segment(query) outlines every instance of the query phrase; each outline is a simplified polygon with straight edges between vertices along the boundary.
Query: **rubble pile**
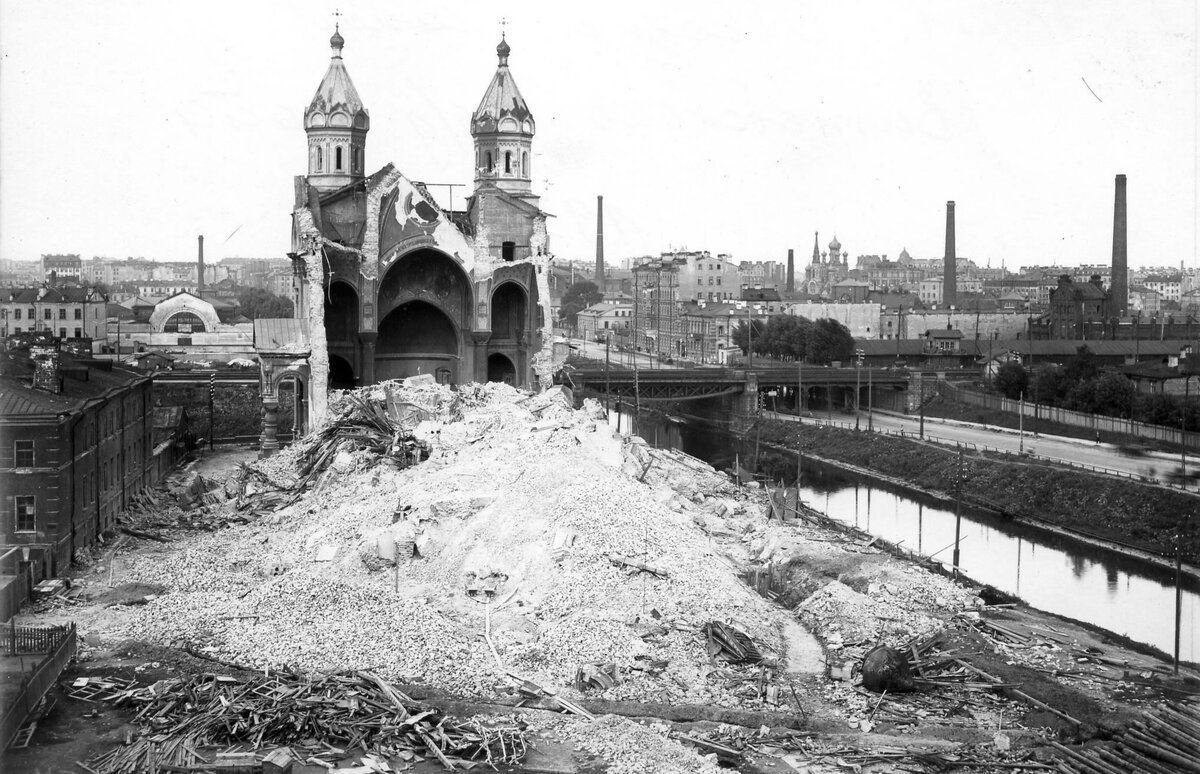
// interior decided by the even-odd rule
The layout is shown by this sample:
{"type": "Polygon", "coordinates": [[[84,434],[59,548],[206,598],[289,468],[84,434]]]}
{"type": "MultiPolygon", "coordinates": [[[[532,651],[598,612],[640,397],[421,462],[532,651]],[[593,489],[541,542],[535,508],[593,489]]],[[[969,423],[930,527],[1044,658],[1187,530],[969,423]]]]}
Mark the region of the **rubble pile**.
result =
{"type": "MultiPolygon", "coordinates": [[[[737,628],[768,661],[782,658],[788,613],[747,588],[710,538],[705,525],[733,534],[756,514],[722,475],[685,455],[661,454],[615,434],[594,402],[577,411],[564,391],[555,388],[532,397],[501,384],[473,385],[457,391],[411,379],[348,393],[332,403],[329,423],[241,478],[264,492],[294,492],[291,503],[260,518],[196,538],[177,550],[131,561],[130,579],[163,586],[168,592],[130,614],[129,635],[160,644],[177,645],[250,668],[288,668],[304,673],[341,669],[369,669],[388,679],[427,682],[464,695],[493,695],[511,690],[514,673],[545,686],[570,686],[584,664],[611,664],[618,678],[608,689],[588,689],[607,698],[737,706],[759,692],[741,691],[733,669],[756,678],[758,668],[711,662],[703,626],[714,621],[737,628]],[[423,450],[405,465],[377,464],[406,450],[423,450]]],[[[224,507],[233,514],[241,494],[224,507]]]]}

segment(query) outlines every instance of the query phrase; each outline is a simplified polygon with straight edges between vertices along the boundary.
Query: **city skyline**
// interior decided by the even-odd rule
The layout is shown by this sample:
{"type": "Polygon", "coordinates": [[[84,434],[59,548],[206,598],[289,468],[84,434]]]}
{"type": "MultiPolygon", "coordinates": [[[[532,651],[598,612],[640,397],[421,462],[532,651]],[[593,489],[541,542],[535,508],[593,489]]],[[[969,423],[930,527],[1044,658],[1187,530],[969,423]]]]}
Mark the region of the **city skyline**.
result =
{"type": "MultiPolygon", "coordinates": [[[[650,8],[619,3],[587,14],[540,2],[510,9],[471,3],[410,18],[394,5],[363,3],[342,10],[346,64],[372,116],[366,155],[368,172],[391,162],[415,180],[456,183],[453,206],[461,207],[472,176],[468,119],[495,68],[500,13],[507,13],[512,72],[539,123],[533,147],[534,186],[550,213],[551,250],[562,259],[588,260],[595,248],[595,195],[604,194],[608,262],[683,247],[729,253],[737,260],[785,260],[788,247],[806,264],[818,230],[823,251],[836,234],[851,253],[941,257],[945,201],[957,201],[959,254],[995,266],[1103,264],[1111,257],[1113,177],[1128,174],[1130,267],[1196,265],[1196,11],[1188,2],[1161,2],[1129,11],[1122,4],[928,3],[903,8],[864,2],[846,8],[802,5],[752,8],[731,19],[712,3],[650,8]]],[[[6,3],[0,10],[0,257],[27,261],[49,252],[191,260],[197,234],[205,234],[209,260],[238,256],[280,257],[288,250],[293,176],[306,171],[301,114],[328,63],[332,9],[321,3],[210,4],[193,10],[155,3],[6,3]]],[[[443,206],[451,204],[443,187],[433,188],[443,206]]]]}

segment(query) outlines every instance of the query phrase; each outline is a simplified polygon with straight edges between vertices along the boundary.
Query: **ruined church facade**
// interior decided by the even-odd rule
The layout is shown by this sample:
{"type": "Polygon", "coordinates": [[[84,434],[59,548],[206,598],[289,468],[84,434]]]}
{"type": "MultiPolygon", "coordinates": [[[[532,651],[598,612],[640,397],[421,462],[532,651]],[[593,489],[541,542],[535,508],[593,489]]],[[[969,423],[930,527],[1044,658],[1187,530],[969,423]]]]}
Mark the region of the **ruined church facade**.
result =
{"type": "MultiPolygon", "coordinates": [[[[296,177],[291,254],[296,274],[296,315],[307,323],[309,379],[340,389],[422,374],[432,375],[438,382],[505,381],[519,387],[534,387],[536,361],[548,321],[546,271],[550,258],[546,219],[532,188],[531,159],[536,123],[508,68],[509,45],[503,39],[497,49],[498,67],[469,125],[474,142],[474,186],[463,210],[444,209],[429,189],[389,164],[371,174],[365,173],[370,116],[343,62],[344,37],[335,31],[329,68],[303,115],[307,144],[308,174],[296,177]]],[[[313,414],[322,412],[321,396],[313,397],[313,414]]]]}

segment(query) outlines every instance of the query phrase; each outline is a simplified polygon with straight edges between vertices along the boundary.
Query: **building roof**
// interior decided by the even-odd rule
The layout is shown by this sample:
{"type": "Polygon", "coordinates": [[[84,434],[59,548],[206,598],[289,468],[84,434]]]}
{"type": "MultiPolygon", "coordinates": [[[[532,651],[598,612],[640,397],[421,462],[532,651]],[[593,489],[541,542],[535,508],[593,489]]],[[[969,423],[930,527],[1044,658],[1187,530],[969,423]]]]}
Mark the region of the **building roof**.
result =
{"type": "Polygon", "coordinates": [[[534,132],[533,117],[509,70],[507,61],[510,48],[502,36],[502,42],[496,47],[499,60],[497,70],[472,118],[471,125],[471,133],[511,132],[532,136],[534,132]],[[512,122],[505,122],[505,118],[511,118],[512,122]]]}
{"type": "Polygon", "coordinates": [[[102,294],[90,287],[75,285],[66,285],[53,287],[46,286],[27,288],[20,288],[16,287],[0,289],[0,303],[57,303],[62,304],[92,302],[103,302],[104,298],[102,294]]]}
{"type": "Polygon", "coordinates": [[[255,350],[297,353],[309,351],[309,344],[302,320],[295,318],[258,318],[253,321],[255,350]]]}
{"type": "Polygon", "coordinates": [[[1072,301],[1079,300],[1102,300],[1107,298],[1109,294],[1092,282],[1061,282],[1058,286],[1051,289],[1051,293],[1052,301],[1060,291],[1066,291],[1070,293],[1072,301]]]}
{"type": "Polygon", "coordinates": [[[33,366],[26,353],[18,350],[0,355],[0,420],[54,416],[80,410],[88,402],[148,378],[145,374],[117,365],[109,369],[89,365],[89,361],[78,359],[66,352],[60,353],[60,368],[76,374],[86,374],[86,378],[63,376],[61,393],[53,393],[32,387],[33,366]]]}
{"type": "Polygon", "coordinates": [[[330,41],[332,52],[330,64],[305,113],[305,127],[315,126],[310,119],[314,114],[321,114],[327,121],[329,116],[337,112],[345,112],[357,128],[365,128],[355,121],[360,114],[365,122],[368,113],[350,77],[342,59],[342,49],[345,41],[336,30],[330,41]]]}
{"type": "Polygon", "coordinates": [[[611,311],[622,309],[632,309],[632,301],[623,303],[617,302],[600,302],[582,310],[578,314],[586,314],[590,316],[598,316],[611,311]]]}

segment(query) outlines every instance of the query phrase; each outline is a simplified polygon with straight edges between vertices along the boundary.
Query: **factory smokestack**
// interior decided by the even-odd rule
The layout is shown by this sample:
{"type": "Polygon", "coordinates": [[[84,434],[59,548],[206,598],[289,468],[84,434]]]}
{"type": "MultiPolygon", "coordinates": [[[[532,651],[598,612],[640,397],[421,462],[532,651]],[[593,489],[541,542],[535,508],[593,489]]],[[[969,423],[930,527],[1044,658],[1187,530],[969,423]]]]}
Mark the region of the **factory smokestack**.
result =
{"type": "Polygon", "coordinates": [[[946,205],[946,220],[943,288],[943,304],[949,306],[957,303],[956,260],[955,219],[955,201],[948,201],[946,205]]]}
{"type": "Polygon", "coordinates": [[[1117,174],[1115,180],[1114,217],[1111,280],[1111,301],[1113,314],[1119,317],[1125,316],[1127,312],[1128,288],[1127,226],[1126,181],[1126,174],[1117,174]]]}
{"type": "Polygon", "coordinates": [[[794,250],[789,248],[787,255],[786,292],[791,293],[795,291],[795,277],[794,254],[794,250]]]}
{"type": "Polygon", "coordinates": [[[205,263],[204,258],[204,236],[199,234],[198,239],[197,279],[197,295],[199,297],[204,288],[205,263]]]}
{"type": "Polygon", "coordinates": [[[605,290],[604,267],[603,215],[603,195],[597,196],[597,222],[596,245],[596,266],[595,270],[596,278],[595,282],[599,290],[602,294],[605,290]]]}

